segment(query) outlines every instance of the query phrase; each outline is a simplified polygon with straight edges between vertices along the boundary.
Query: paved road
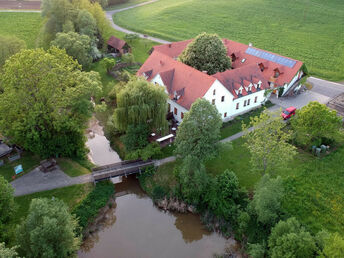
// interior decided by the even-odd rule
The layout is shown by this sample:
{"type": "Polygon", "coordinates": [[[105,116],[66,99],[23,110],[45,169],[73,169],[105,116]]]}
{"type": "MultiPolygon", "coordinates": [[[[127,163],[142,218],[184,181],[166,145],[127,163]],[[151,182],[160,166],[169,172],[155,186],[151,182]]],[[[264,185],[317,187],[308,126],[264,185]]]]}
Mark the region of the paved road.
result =
{"type": "Polygon", "coordinates": [[[108,11],[106,11],[106,16],[107,18],[110,22],[112,27],[117,30],[123,32],[127,34],[135,34],[139,35],[139,37],[148,39],[162,44],[167,44],[171,42],[162,39],[153,37],[139,33],[134,32],[119,26],[114,23],[113,19],[113,15],[120,12],[134,8],[135,8],[149,4],[159,1],[157,0],[152,0],[147,2],[146,2],[135,5],[128,7],[120,9],[108,11]]]}

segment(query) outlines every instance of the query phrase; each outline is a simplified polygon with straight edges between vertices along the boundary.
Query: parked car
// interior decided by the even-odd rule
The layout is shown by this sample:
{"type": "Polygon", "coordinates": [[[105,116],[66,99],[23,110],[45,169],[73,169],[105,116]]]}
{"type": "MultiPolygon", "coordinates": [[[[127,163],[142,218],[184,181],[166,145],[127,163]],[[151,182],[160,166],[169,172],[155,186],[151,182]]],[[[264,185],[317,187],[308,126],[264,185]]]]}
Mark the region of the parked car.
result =
{"type": "Polygon", "coordinates": [[[287,109],[283,111],[281,115],[284,120],[286,120],[290,118],[295,115],[296,109],[295,107],[291,107],[287,108],[287,109]]]}

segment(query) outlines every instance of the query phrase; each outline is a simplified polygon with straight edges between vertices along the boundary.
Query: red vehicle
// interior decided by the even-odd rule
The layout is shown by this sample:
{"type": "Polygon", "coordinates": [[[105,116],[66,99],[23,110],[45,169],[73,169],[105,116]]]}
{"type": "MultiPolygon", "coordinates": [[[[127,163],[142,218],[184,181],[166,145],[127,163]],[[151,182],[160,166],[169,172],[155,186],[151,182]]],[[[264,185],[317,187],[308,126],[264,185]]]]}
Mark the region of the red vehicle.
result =
{"type": "Polygon", "coordinates": [[[293,116],[294,115],[295,115],[296,108],[294,107],[291,107],[287,108],[287,109],[283,111],[281,115],[284,120],[286,120],[293,116]]]}

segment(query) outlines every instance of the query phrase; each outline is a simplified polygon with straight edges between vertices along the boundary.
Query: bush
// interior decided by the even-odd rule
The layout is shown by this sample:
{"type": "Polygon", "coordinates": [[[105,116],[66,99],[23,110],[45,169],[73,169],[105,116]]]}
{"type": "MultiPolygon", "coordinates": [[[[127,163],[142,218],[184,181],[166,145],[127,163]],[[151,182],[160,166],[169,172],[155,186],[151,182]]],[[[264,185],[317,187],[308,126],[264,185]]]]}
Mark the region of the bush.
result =
{"type": "Polygon", "coordinates": [[[96,184],[96,186],[92,192],[76,207],[72,213],[76,215],[79,220],[79,224],[82,229],[85,229],[88,225],[97,215],[100,209],[105,206],[110,198],[114,193],[114,186],[111,182],[107,181],[103,181],[96,184]]]}
{"type": "Polygon", "coordinates": [[[152,197],[154,201],[163,199],[166,195],[167,193],[165,189],[161,186],[159,185],[155,185],[153,188],[152,193],[152,197]]]}
{"type": "Polygon", "coordinates": [[[139,149],[141,149],[147,146],[149,142],[148,143],[148,138],[149,130],[148,126],[144,124],[140,124],[136,126],[132,125],[129,125],[127,131],[126,135],[122,136],[122,141],[124,144],[126,148],[126,150],[130,152],[139,149]]]}
{"type": "Polygon", "coordinates": [[[134,55],[130,53],[128,53],[123,55],[122,56],[122,62],[125,63],[129,64],[133,64],[135,61],[134,55]]]}
{"type": "Polygon", "coordinates": [[[153,156],[157,156],[161,155],[161,150],[159,145],[155,142],[153,142],[142,149],[138,149],[129,153],[126,155],[126,159],[131,160],[141,159],[145,161],[153,157],[153,156]]]}

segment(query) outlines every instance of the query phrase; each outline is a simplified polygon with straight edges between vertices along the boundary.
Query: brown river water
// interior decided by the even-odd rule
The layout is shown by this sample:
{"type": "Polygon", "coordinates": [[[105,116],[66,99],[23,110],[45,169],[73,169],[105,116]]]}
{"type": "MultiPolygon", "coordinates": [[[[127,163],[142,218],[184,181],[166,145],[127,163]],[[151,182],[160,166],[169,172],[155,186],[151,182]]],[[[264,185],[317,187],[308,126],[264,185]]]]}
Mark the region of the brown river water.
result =
{"type": "Polygon", "coordinates": [[[99,230],[88,237],[83,244],[78,254],[79,258],[134,258],[138,257],[143,258],[154,258],[213,257],[213,253],[223,253],[226,245],[235,240],[227,240],[218,234],[207,231],[201,223],[199,216],[190,214],[181,214],[162,211],[155,206],[152,201],[142,190],[139,185],[138,180],[134,177],[123,178],[123,182],[115,185],[116,193],[116,204],[108,212],[105,220],[99,230]]]}

